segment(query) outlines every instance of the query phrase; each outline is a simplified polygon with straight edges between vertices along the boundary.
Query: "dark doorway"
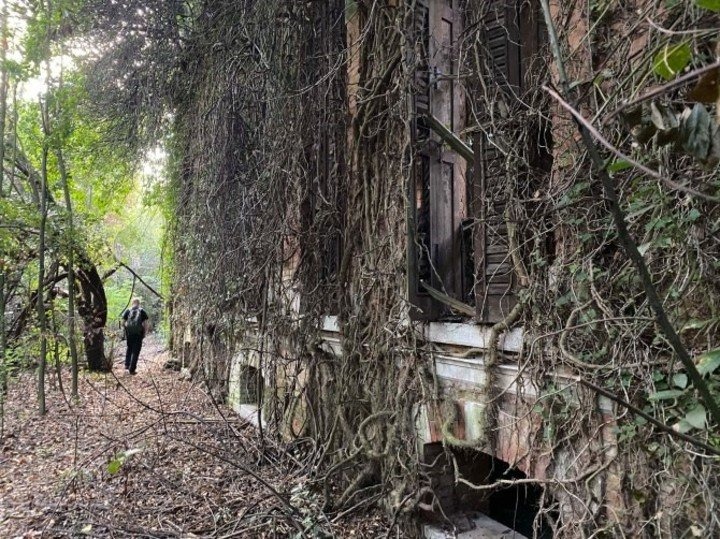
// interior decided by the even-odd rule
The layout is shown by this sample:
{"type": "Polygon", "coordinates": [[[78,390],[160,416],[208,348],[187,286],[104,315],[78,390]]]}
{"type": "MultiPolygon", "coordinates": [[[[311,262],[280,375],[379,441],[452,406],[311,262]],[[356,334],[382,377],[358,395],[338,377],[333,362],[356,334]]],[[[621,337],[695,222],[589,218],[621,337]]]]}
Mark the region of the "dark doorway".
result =
{"type": "Polygon", "coordinates": [[[547,514],[538,516],[544,489],[539,485],[525,483],[505,486],[489,490],[477,490],[461,483],[455,483],[455,468],[462,478],[474,484],[490,485],[500,480],[527,479],[526,475],[518,469],[512,468],[507,463],[488,454],[472,449],[453,448],[449,449],[443,447],[441,443],[425,444],[424,454],[428,478],[437,499],[436,510],[429,517],[435,520],[447,518],[452,521],[451,515],[464,514],[471,518],[473,512],[482,513],[529,538],[550,539],[554,536],[547,515],[556,521],[558,516],[554,508],[556,504],[546,495],[544,504],[547,514]]]}
{"type": "Polygon", "coordinates": [[[260,372],[257,368],[247,365],[241,365],[238,380],[239,385],[238,400],[238,404],[251,404],[260,405],[262,398],[262,393],[264,381],[260,372]]]}

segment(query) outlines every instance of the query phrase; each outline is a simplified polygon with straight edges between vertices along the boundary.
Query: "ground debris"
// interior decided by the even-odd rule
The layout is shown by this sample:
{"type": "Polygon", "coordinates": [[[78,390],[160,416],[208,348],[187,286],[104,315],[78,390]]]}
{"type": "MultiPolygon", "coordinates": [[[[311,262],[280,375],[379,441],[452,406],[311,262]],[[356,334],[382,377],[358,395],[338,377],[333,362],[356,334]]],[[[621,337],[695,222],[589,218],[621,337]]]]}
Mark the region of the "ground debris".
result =
{"type": "Polygon", "coordinates": [[[256,430],[224,407],[215,405],[201,384],[180,380],[176,372],[162,368],[168,358],[158,343],[150,342],[144,351],[136,376],[123,374],[121,362],[116,364],[115,375],[84,374],[81,378],[80,403],[70,405],[56,387],[48,388],[48,414],[39,418],[34,398],[35,378],[27,372],[11,382],[5,409],[5,429],[0,445],[0,538],[68,537],[224,538],[239,537],[296,537],[303,528],[309,537],[385,537],[388,523],[377,508],[334,520],[321,512],[315,500],[302,498],[308,474],[276,450],[271,461],[261,458],[256,430]]]}

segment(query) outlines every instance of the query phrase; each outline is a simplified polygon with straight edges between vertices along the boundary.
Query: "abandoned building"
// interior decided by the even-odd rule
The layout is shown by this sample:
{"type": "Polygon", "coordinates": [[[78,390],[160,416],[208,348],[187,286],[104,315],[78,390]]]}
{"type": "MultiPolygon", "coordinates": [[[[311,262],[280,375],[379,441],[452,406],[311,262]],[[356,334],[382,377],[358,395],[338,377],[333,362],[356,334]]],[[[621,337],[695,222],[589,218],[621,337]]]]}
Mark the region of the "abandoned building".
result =
{"type": "MultiPolygon", "coordinates": [[[[699,500],[683,514],[662,508],[684,503],[677,484],[661,488],[651,470],[657,461],[681,474],[691,458],[643,451],[662,433],[637,434],[632,413],[578,381],[590,379],[642,407],[646,397],[631,381],[648,374],[642,364],[668,357],[650,322],[631,330],[622,317],[650,317],[613,230],[599,185],[570,114],[543,88],[563,91],[546,21],[554,26],[579,109],[592,117],[600,95],[613,92],[597,73],[620,78],[645,65],[663,34],[634,24],[637,13],[655,9],[649,1],[606,3],[588,15],[584,4],[551,1],[545,14],[541,2],[522,0],[339,0],[300,2],[274,1],[246,2],[236,15],[207,10],[197,23],[208,38],[191,52],[195,84],[178,105],[176,205],[184,230],[175,231],[172,320],[173,349],[181,361],[248,420],[284,440],[295,440],[327,466],[321,481],[335,486],[327,503],[341,508],[372,498],[396,518],[425,522],[427,537],[446,527],[460,533],[475,526],[457,523],[488,518],[527,537],[633,536],[666,532],[710,518],[699,500]],[[586,52],[587,35],[600,44],[596,56],[586,52]],[[637,472],[640,461],[650,472],[637,472]]],[[[625,194],[644,189],[626,170],[617,172],[625,194]]],[[[651,13],[659,26],[676,12],[669,8],[651,13]]],[[[642,231],[646,219],[638,212],[630,228],[642,231]]]]}

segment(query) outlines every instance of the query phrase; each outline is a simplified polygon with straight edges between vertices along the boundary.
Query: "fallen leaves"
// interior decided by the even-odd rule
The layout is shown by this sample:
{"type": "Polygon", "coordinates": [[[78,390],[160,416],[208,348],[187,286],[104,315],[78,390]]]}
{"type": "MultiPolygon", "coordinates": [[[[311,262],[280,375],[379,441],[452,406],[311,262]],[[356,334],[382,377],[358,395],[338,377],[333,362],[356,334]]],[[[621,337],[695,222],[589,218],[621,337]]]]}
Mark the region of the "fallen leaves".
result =
{"type": "Polygon", "coordinates": [[[57,388],[48,388],[48,415],[39,418],[34,412],[34,378],[27,372],[12,382],[6,405],[5,432],[0,444],[0,537],[17,538],[52,537],[170,537],[185,538],[224,537],[286,537],[298,534],[284,505],[260,482],[242,471],[242,467],[251,470],[289,500],[293,495],[304,521],[321,523],[325,536],[384,536],[388,524],[377,508],[332,522],[322,514],[316,495],[303,496],[307,475],[281,453],[268,460],[260,457],[256,430],[225,409],[222,416],[200,384],[179,380],[176,372],[161,369],[166,358],[157,343],[150,343],[144,350],[138,376],[87,376],[82,379],[80,404],[68,405],[57,388]]]}

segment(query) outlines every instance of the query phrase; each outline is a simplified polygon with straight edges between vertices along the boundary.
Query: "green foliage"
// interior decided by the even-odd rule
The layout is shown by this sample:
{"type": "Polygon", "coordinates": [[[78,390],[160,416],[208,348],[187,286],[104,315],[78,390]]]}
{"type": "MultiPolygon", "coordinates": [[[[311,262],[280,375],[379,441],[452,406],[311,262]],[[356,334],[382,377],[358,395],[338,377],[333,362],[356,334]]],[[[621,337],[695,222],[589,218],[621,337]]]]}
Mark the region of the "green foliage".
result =
{"type": "Polygon", "coordinates": [[[618,172],[632,168],[634,166],[626,160],[618,159],[608,164],[607,171],[612,174],[618,172]]]}
{"type": "MultiPolygon", "coordinates": [[[[98,120],[90,105],[82,59],[72,58],[68,45],[76,24],[80,22],[83,0],[59,0],[51,4],[41,3],[28,4],[22,16],[26,24],[19,31],[22,35],[11,36],[12,57],[20,59],[5,62],[12,83],[37,77],[35,84],[42,90],[39,96],[26,96],[20,88],[17,101],[9,104],[8,116],[17,139],[17,150],[6,152],[5,168],[14,171],[12,160],[19,156],[22,165],[14,175],[15,189],[7,191],[8,180],[0,201],[0,263],[13,283],[13,303],[25,301],[35,289],[37,278],[36,263],[38,230],[40,218],[36,192],[38,187],[44,148],[47,152],[47,186],[51,199],[48,213],[46,254],[56,272],[63,274],[71,248],[87,257],[102,270],[114,266],[117,257],[130,252],[145,263],[140,272],[151,282],[156,281],[159,245],[164,225],[153,213],[149,218],[137,218],[148,215],[142,196],[131,196],[141,185],[137,159],[124,145],[111,142],[110,128],[106,120],[98,120]],[[66,169],[74,220],[70,235],[60,171],[59,151],[66,169]],[[43,126],[43,107],[49,121],[43,126]],[[44,71],[50,65],[50,76],[44,71]]],[[[127,274],[116,273],[108,294],[111,319],[127,302],[132,280],[127,274]]],[[[57,297],[49,305],[49,313],[54,315],[57,334],[48,337],[57,340],[60,359],[65,360],[66,347],[60,333],[66,333],[67,300],[57,297]]],[[[11,343],[17,357],[33,357],[36,353],[37,334],[34,316],[29,316],[24,333],[11,343]]],[[[66,283],[58,282],[57,287],[64,289],[66,283]]],[[[73,54],[82,48],[72,47],[73,54]]]]}
{"type": "Polygon", "coordinates": [[[716,349],[705,353],[697,357],[697,367],[700,374],[704,375],[713,373],[720,365],[720,349],[716,349]]]}
{"type": "Polygon", "coordinates": [[[628,112],[624,116],[625,124],[632,132],[637,141],[646,146],[669,147],[672,151],[692,156],[703,164],[712,165],[720,161],[720,130],[706,107],[702,103],[697,103],[691,108],[685,105],[678,111],[674,107],[654,102],[647,106],[644,105],[628,112]]]}
{"type": "MultiPolygon", "coordinates": [[[[664,412],[674,418],[673,428],[679,432],[686,433],[695,430],[706,430],[708,426],[707,412],[704,406],[698,402],[693,388],[689,384],[688,376],[683,372],[679,372],[667,377],[662,373],[655,371],[655,378],[657,390],[648,396],[649,401],[663,406],[664,412]]],[[[720,350],[712,350],[696,357],[695,362],[699,372],[705,377],[714,395],[720,396],[720,379],[712,374],[720,365],[720,350]]]]}
{"type": "Polygon", "coordinates": [[[654,401],[660,401],[664,400],[675,399],[683,395],[684,393],[682,390],[672,389],[670,390],[666,390],[658,391],[654,393],[649,396],[649,400],[654,401]]]}
{"type": "Polygon", "coordinates": [[[671,80],[689,64],[692,58],[692,52],[689,43],[681,43],[673,45],[666,45],[657,53],[653,60],[652,66],[654,73],[666,80],[671,80]]]}
{"type": "MultiPolygon", "coordinates": [[[[706,160],[710,152],[713,135],[717,135],[717,130],[714,125],[706,108],[698,102],[691,110],[685,109],[682,116],[682,141],[683,147],[687,153],[701,160],[706,160]]],[[[715,148],[714,155],[720,155],[720,148],[715,148]]]]}
{"type": "Polygon", "coordinates": [[[42,63],[58,55],[58,49],[67,37],[71,36],[74,24],[72,21],[77,19],[85,3],[85,0],[55,0],[52,2],[30,5],[26,20],[27,27],[22,38],[23,59],[26,67],[31,74],[37,74],[42,63]]]}
{"type": "Polygon", "coordinates": [[[695,0],[695,3],[698,7],[710,10],[716,12],[720,12],[720,0],[695,0]]]}
{"type": "Polygon", "coordinates": [[[131,457],[144,451],[140,448],[132,448],[118,453],[111,459],[107,466],[107,470],[110,475],[117,474],[128,461],[131,457]]]}

